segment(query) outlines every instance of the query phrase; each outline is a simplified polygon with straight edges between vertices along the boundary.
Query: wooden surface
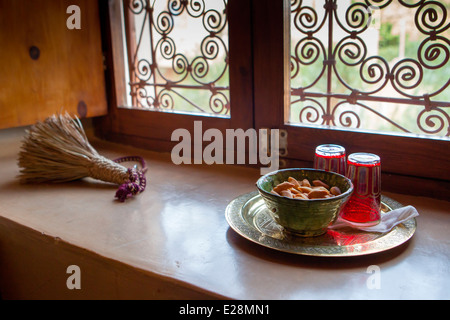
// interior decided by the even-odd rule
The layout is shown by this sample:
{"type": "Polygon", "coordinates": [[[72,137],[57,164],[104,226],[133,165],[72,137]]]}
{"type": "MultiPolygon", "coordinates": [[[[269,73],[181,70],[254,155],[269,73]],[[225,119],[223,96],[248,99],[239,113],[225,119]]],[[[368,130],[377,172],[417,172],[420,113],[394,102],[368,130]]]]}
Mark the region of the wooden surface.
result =
{"type": "Polygon", "coordinates": [[[18,1],[0,0],[0,128],[20,126],[31,124],[61,110],[65,110],[80,117],[89,117],[107,114],[107,109],[101,43],[99,13],[97,1],[87,0],[22,0],[18,1]],[[66,22],[71,15],[66,12],[69,5],[76,5],[80,7],[81,29],[67,29],[66,22]],[[35,60],[30,57],[30,48],[33,46],[39,49],[40,55],[35,60]]]}
{"type": "Polygon", "coordinates": [[[241,237],[229,227],[225,219],[225,208],[231,200],[240,195],[255,190],[255,182],[260,170],[226,165],[194,165],[176,166],[170,160],[170,155],[136,149],[92,139],[91,141],[100,153],[110,158],[128,155],[142,155],[148,163],[148,186],[144,193],[124,203],[113,201],[116,186],[90,180],[57,185],[20,185],[16,178],[18,171],[16,159],[22,132],[14,129],[0,131],[0,243],[0,286],[3,298],[122,299],[180,299],[217,298],[252,299],[449,299],[450,229],[449,202],[422,197],[383,193],[405,205],[413,205],[419,212],[417,231],[411,240],[398,248],[379,254],[349,258],[321,258],[287,254],[259,246],[241,237]],[[66,286],[67,275],[66,270],[69,265],[79,265],[81,272],[81,290],[69,290],[66,286]],[[374,265],[380,268],[380,289],[371,289],[366,285],[369,278],[368,267],[374,265]]]}

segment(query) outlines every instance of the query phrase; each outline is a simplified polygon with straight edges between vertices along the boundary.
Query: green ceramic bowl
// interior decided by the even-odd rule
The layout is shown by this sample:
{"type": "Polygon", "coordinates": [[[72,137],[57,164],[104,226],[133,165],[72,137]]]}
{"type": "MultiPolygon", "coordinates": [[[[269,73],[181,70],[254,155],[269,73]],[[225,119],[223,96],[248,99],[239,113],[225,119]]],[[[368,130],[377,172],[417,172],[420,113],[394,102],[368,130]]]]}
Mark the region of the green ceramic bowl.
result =
{"type": "Polygon", "coordinates": [[[256,184],[257,188],[272,216],[274,220],[286,230],[297,235],[305,237],[321,235],[327,231],[328,226],[332,224],[338,217],[340,210],[347,201],[353,191],[353,184],[349,179],[342,175],[336,173],[313,169],[297,168],[293,169],[284,169],[272,172],[261,177],[256,184]],[[270,192],[274,187],[282,182],[287,181],[290,176],[300,181],[306,178],[311,182],[317,179],[326,183],[330,186],[338,186],[342,193],[340,195],[330,198],[305,200],[299,199],[294,199],[276,195],[270,192]]]}

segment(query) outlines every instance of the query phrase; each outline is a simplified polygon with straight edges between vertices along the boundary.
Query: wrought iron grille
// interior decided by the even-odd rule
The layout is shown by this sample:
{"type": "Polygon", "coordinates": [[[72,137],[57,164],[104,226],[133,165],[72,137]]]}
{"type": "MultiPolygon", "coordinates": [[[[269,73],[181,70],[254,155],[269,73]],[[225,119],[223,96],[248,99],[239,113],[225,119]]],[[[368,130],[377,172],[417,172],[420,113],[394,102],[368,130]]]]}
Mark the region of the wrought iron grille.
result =
{"type": "Polygon", "coordinates": [[[450,138],[450,67],[449,0],[443,2],[420,0],[367,0],[358,2],[347,0],[327,0],[313,1],[291,0],[291,98],[290,123],[296,123],[357,129],[432,135],[450,138]],[[391,55],[389,41],[396,43],[398,54],[391,55]]]}
{"type": "Polygon", "coordinates": [[[228,117],[230,113],[229,94],[227,26],[227,0],[124,0],[130,80],[130,92],[133,108],[207,114],[228,117]]]}

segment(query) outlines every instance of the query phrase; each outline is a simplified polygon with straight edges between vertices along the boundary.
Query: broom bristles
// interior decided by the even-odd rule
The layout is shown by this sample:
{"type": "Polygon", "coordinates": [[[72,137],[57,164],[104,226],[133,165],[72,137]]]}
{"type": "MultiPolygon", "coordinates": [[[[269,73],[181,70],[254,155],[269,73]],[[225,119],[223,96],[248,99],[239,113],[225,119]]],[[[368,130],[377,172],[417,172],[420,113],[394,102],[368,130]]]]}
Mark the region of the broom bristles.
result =
{"type": "Polygon", "coordinates": [[[21,168],[19,177],[21,182],[26,183],[59,182],[65,182],[90,177],[108,182],[120,184],[128,179],[127,168],[100,155],[91,145],[88,140],[81,123],[78,118],[73,118],[67,113],[64,115],[53,115],[42,122],[38,122],[27,131],[23,141],[18,161],[19,167],[21,168]]]}

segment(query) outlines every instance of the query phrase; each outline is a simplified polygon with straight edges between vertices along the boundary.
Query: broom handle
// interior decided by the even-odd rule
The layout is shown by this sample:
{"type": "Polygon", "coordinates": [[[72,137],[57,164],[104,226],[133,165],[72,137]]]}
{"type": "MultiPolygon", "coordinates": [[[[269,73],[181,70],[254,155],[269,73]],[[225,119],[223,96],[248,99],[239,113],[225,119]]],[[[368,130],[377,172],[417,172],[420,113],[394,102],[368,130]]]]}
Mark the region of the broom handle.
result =
{"type": "Polygon", "coordinates": [[[117,184],[121,184],[129,179],[129,174],[126,168],[118,163],[115,162],[102,156],[97,156],[99,157],[91,158],[91,163],[88,169],[89,176],[96,179],[117,184]]]}

